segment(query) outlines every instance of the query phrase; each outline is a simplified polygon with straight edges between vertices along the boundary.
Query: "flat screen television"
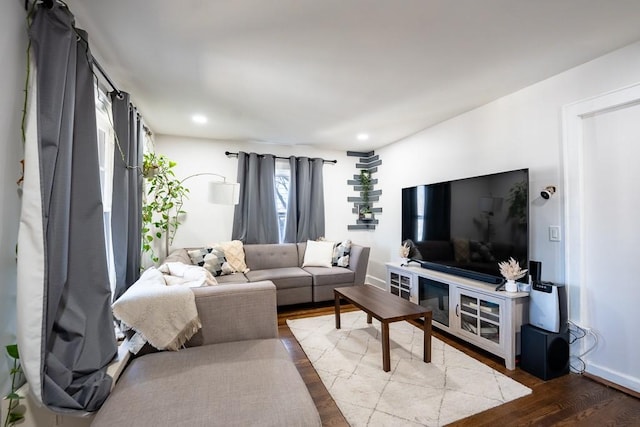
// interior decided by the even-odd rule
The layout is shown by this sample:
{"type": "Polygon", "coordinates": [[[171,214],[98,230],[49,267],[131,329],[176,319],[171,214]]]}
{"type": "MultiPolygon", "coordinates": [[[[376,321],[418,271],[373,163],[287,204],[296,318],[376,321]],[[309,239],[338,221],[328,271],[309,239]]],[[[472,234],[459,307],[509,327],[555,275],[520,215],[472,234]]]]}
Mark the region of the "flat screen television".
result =
{"type": "Polygon", "coordinates": [[[529,221],[529,188],[528,169],[515,170],[406,188],[402,189],[402,241],[411,240],[413,246],[410,258],[419,262],[422,267],[496,284],[502,283],[498,262],[505,261],[512,257],[519,262],[522,268],[528,267],[529,221]]]}

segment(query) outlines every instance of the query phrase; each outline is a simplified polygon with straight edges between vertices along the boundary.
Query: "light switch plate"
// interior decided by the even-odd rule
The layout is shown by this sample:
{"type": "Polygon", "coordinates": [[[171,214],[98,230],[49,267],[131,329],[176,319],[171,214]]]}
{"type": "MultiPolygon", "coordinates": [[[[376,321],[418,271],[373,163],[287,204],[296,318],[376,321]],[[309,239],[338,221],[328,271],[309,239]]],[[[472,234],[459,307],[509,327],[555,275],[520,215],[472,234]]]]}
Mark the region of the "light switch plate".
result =
{"type": "Polygon", "coordinates": [[[560,231],[560,227],[558,226],[549,226],[549,240],[552,241],[559,241],[561,240],[560,231]]]}

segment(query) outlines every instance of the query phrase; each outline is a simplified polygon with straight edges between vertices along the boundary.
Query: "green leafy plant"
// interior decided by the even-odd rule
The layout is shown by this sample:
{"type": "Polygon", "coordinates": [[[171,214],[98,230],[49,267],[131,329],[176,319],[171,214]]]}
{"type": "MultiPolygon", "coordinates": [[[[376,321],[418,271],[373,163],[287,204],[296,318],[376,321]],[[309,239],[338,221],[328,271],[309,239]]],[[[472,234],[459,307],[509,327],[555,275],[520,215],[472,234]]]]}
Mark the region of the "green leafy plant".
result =
{"type": "Polygon", "coordinates": [[[24,398],[17,393],[20,383],[20,379],[22,372],[19,362],[19,353],[17,344],[14,344],[6,346],[6,350],[9,356],[14,362],[10,371],[11,383],[11,388],[10,393],[5,397],[8,401],[8,408],[4,423],[4,427],[14,426],[18,422],[24,419],[24,407],[19,406],[19,401],[24,398]]]}
{"type": "Polygon", "coordinates": [[[359,213],[363,216],[366,214],[371,214],[370,199],[369,201],[370,192],[372,188],[371,177],[370,171],[364,169],[360,171],[359,181],[362,200],[363,205],[360,208],[359,213]]]}
{"type": "Polygon", "coordinates": [[[166,252],[170,243],[171,243],[180,224],[179,215],[185,213],[182,209],[184,197],[188,195],[189,191],[175,176],[173,169],[176,165],[176,162],[169,160],[166,156],[152,152],[148,152],[143,155],[143,168],[142,172],[146,183],[146,196],[142,208],[142,251],[149,253],[153,262],[157,263],[159,258],[154,249],[154,241],[164,241],[166,252]]]}

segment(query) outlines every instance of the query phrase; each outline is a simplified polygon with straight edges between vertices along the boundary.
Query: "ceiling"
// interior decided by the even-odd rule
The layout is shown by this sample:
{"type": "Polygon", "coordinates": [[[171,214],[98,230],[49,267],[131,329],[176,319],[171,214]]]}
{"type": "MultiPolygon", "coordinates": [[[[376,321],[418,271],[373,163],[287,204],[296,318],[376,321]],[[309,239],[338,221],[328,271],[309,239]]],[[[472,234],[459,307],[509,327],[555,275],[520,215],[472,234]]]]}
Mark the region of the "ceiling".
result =
{"type": "Polygon", "coordinates": [[[232,141],[244,141],[291,145],[313,145],[342,150],[370,150],[397,141],[428,127],[640,39],[640,1],[636,0],[171,0],[67,0],[80,26],[88,31],[93,53],[118,87],[130,93],[154,133],[232,141]],[[199,125],[191,121],[194,114],[205,115],[208,122],[199,125]],[[361,142],[355,136],[364,132],[371,137],[361,142]]]}

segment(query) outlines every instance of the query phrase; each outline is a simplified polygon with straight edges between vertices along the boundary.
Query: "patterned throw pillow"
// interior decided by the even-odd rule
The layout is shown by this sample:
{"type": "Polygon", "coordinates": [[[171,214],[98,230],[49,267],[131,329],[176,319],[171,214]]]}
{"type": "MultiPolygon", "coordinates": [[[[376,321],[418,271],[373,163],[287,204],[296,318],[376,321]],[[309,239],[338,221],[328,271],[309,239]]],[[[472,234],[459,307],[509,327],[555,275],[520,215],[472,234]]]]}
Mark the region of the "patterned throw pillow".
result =
{"type": "Polygon", "coordinates": [[[335,245],[333,253],[332,261],[332,265],[342,267],[348,267],[349,265],[350,252],[352,243],[351,240],[348,239],[335,245]]]}
{"type": "Polygon", "coordinates": [[[238,240],[232,240],[234,241],[222,242],[212,246],[222,250],[227,261],[232,269],[236,272],[240,272],[245,273],[249,271],[245,261],[245,257],[243,245],[242,241],[238,240]]]}
{"type": "Polygon", "coordinates": [[[204,265],[204,256],[211,252],[212,248],[210,247],[203,247],[205,248],[201,248],[187,251],[192,264],[200,266],[204,265]]]}
{"type": "Polygon", "coordinates": [[[204,256],[204,267],[211,272],[214,276],[218,276],[231,274],[236,271],[230,266],[225,257],[225,253],[221,249],[217,248],[212,248],[211,252],[204,256]]]}
{"type": "Polygon", "coordinates": [[[212,273],[213,276],[219,276],[233,273],[234,271],[228,264],[223,251],[220,248],[206,247],[204,248],[188,251],[189,256],[193,264],[203,267],[212,273]]]}

